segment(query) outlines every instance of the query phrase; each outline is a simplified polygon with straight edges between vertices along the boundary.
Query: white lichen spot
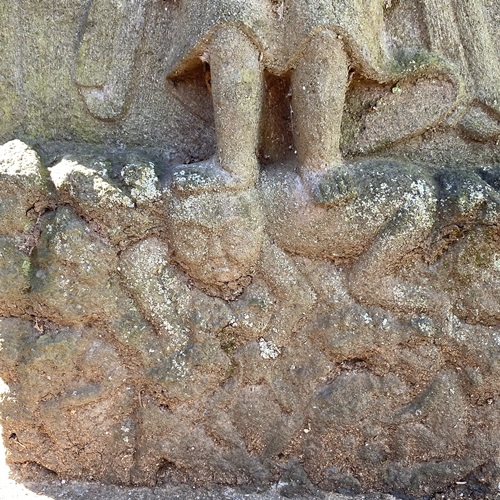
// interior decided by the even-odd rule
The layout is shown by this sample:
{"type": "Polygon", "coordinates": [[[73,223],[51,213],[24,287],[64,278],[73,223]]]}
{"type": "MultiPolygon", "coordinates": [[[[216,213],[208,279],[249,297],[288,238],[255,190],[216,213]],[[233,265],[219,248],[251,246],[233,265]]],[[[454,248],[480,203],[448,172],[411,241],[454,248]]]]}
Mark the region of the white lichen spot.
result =
{"type": "Polygon", "coordinates": [[[172,362],[172,366],[173,370],[178,378],[184,378],[188,376],[189,375],[189,371],[184,360],[177,359],[185,354],[180,352],[178,357],[173,359],[172,362]]]}
{"type": "Polygon", "coordinates": [[[131,199],[127,196],[119,189],[106,180],[107,174],[106,170],[97,171],[93,169],[86,167],[70,159],[64,159],[50,170],[51,178],[58,190],[62,191],[66,191],[76,200],[81,201],[92,202],[106,208],[123,207],[130,208],[134,208],[134,204],[131,199]]]}
{"type": "Polygon", "coordinates": [[[275,359],[281,354],[281,350],[272,340],[268,341],[263,338],[259,338],[259,344],[260,354],[263,359],[275,359]]]}
{"type": "Polygon", "coordinates": [[[104,205],[110,207],[119,207],[134,208],[134,204],[131,199],[118,189],[107,182],[103,178],[96,176],[94,179],[94,189],[96,193],[99,200],[101,200],[104,205]]]}
{"type": "Polygon", "coordinates": [[[155,172],[154,165],[151,161],[147,163],[135,164],[129,164],[124,167],[121,172],[121,175],[124,180],[131,189],[131,196],[139,203],[145,203],[157,200],[161,194],[158,184],[158,178],[155,172]]]}
{"type": "Polygon", "coordinates": [[[205,63],[210,64],[210,54],[209,52],[205,50],[199,57],[202,62],[205,63]]]}
{"type": "Polygon", "coordinates": [[[101,161],[96,161],[93,165],[94,168],[101,177],[106,178],[108,177],[108,170],[106,165],[105,162],[101,161]]]}
{"type": "MultiPolygon", "coordinates": [[[[7,394],[10,390],[9,386],[1,379],[0,380],[0,399],[1,399],[3,395],[7,394]]],[[[3,339],[0,339],[2,341],[3,343],[3,339]]],[[[1,344],[0,346],[0,351],[1,349],[1,344]]]]}
{"type": "Polygon", "coordinates": [[[494,254],[493,257],[493,265],[495,269],[495,270],[500,272],[500,255],[498,254],[494,254]]]}
{"type": "Polygon", "coordinates": [[[200,174],[196,172],[188,172],[181,170],[173,174],[174,179],[180,189],[184,186],[190,184],[200,186],[209,185],[209,180],[200,174]]]}
{"type": "Polygon", "coordinates": [[[486,196],[484,190],[482,186],[475,186],[475,189],[471,189],[470,193],[469,194],[470,198],[470,202],[474,205],[478,205],[486,201],[486,196]]]}
{"type": "Polygon", "coordinates": [[[393,294],[396,300],[397,299],[399,301],[403,301],[405,298],[405,291],[401,285],[398,284],[393,287],[393,294]]]}
{"type": "Polygon", "coordinates": [[[432,324],[428,322],[424,321],[418,321],[417,323],[419,330],[423,333],[427,335],[431,335],[433,332],[432,324]]]}

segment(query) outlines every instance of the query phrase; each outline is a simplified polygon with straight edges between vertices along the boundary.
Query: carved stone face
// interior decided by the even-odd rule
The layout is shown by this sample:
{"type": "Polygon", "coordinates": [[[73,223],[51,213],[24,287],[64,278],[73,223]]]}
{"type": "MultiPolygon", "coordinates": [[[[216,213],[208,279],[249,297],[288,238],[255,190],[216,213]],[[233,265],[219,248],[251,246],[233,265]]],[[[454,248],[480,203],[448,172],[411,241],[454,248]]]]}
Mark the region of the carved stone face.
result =
{"type": "Polygon", "coordinates": [[[205,194],[171,201],[169,213],[170,244],[173,257],[191,277],[208,286],[224,287],[252,273],[252,269],[259,258],[263,237],[263,221],[258,200],[253,190],[241,193],[231,194],[205,194]]]}

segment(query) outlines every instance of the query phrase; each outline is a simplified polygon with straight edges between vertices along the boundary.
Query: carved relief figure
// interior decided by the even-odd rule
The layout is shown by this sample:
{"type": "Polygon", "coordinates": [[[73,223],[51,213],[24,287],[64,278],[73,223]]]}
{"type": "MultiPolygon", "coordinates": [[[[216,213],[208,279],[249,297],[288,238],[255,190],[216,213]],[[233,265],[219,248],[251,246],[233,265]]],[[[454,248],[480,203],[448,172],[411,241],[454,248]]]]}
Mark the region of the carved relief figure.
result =
{"type": "MultiPolygon", "coordinates": [[[[350,68],[380,82],[388,81],[404,74],[405,70],[387,55],[384,44],[384,2],[339,2],[307,1],[271,2],[263,0],[252,2],[179,2],[178,27],[187,27],[187,18],[194,19],[188,35],[178,34],[184,45],[172,49],[169,70],[172,78],[182,75],[201,61],[210,62],[218,150],[214,158],[199,163],[179,166],[174,171],[172,189],[177,195],[252,189],[258,176],[257,148],[262,110],[264,70],[280,75],[291,71],[291,85],[294,139],[299,161],[300,181],[287,176],[263,177],[261,198],[268,216],[266,228],[269,237],[291,253],[317,258],[345,259],[349,260],[349,284],[352,294],[362,301],[386,307],[430,312],[437,302],[432,292],[394,277],[402,266],[402,258],[424,245],[434,226],[437,207],[437,185],[422,176],[414,177],[408,165],[385,169],[380,163],[348,164],[342,157],[340,149],[341,124],[350,68]],[[343,203],[342,210],[320,211],[339,202],[343,203]],[[372,177],[371,166],[385,172],[381,178],[372,177]],[[383,192],[391,184],[391,192],[383,192]],[[303,186],[310,196],[304,196],[303,186]]],[[[239,280],[242,276],[237,261],[248,254],[240,248],[238,253],[227,249],[224,269],[212,264],[220,260],[198,254],[221,243],[207,242],[207,233],[197,238],[201,216],[198,206],[198,221],[182,221],[201,200],[196,198],[185,202],[170,211],[170,216],[179,219],[170,229],[176,258],[191,276],[212,284],[228,283],[228,269],[239,280]]],[[[211,236],[221,241],[225,230],[221,228],[211,236]]],[[[207,214],[214,199],[205,198],[207,214]]]]}
{"type": "MultiPolygon", "coordinates": [[[[168,218],[169,232],[175,236],[169,240],[172,258],[195,280],[196,285],[210,295],[224,298],[233,306],[235,318],[239,311],[248,318],[250,312],[244,292],[258,283],[273,294],[280,306],[269,307],[273,311],[264,329],[275,340],[282,340],[294,332],[297,322],[302,319],[315,302],[315,295],[307,281],[297,270],[291,258],[264,233],[265,224],[264,215],[259,204],[257,190],[246,190],[236,193],[206,193],[186,198],[172,198],[168,208],[168,218]]],[[[253,336],[259,328],[254,323],[253,336]]]]}
{"type": "Polygon", "coordinates": [[[236,190],[250,188],[256,181],[258,174],[257,150],[263,98],[263,74],[265,70],[275,74],[292,72],[291,85],[294,139],[302,178],[317,204],[334,204],[353,195],[350,185],[349,167],[343,160],[340,150],[340,131],[350,68],[380,81],[389,80],[404,69],[394,70],[394,63],[386,54],[383,37],[385,2],[360,0],[343,2],[293,0],[274,2],[268,0],[207,2],[184,0],[179,5],[175,22],[181,46],[173,46],[168,66],[170,78],[178,77],[202,60],[210,63],[217,144],[217,153],[214,158],[200,163],[180,166],[174,173],[173,189],[188,193],[203,191],[236,190]]]}
{"type": "MultiPolygon", "coordinates": [[[[339,147],[344,101],[349,75],[353,71],[380,82],[395,82],[413,72],[442,76],[450,71],[426,54],[418,54],[418,64],[409,57],[405,68],[404,58],[394,57],[387,48],[384,13],[393,7],[392,2],[358,0],[345,5],[336,3],[271,0],[204,2],[167,0],[165,12],[169,26],[170,53],[165,62],[170,79],[176,80],[202,61],[210,62],[213,102],[218,111],[215,118],[218,153],[213,160],[177,171],[175,187],[188,192],[219,187],[239,189],[252,184],[259,170],[255,156],[263,107],[263,72],[292,75],[291,87],[294,139],[303,177],[317,202],[326,202],[348,192],[348,167],[342,160],[339,147]]],[[[107,121],[119,119],[126,113],[134,72],[136,54],[142,38],[146,12],[145,0],[124,1],[92,0],[87,6],[77,56],[74,79],[87,108],[94,117],[107,121]]],[[[369,116],[369,123],[360,126],[368,133],[358,138],[357,151],[369,151],[378,143],[384,144],[398,138],[417,134],[436,124],[450,113],[456,96],[445,96],[438,85],[435,93],[406,86],[395,107],[411,114],[410,118],[395,125],[394,116],[380,111],[388,108],[386,102],[369,116]],[[426,106],[426,99],[438,93],[431,106],[426,106]]],[[[192,113],[191,94],[186,101],[172,84],[169,88],[192,113]]],[[[431,42],[433,51],[449,59],[449,54],[431,42]]],[[[389,92],[384,101],[398,101],[389,92]]]]}
{"type": "Polygon", "coordinates": [[[298,174],[286,168],[270,169],[264,172],[256,190],[247,190],[236,193],[203,193],[186,197],[172,196],[167,211],[168,236],[172,257],[201,288],[211,295],[234,299],[259,274],[282,302],[288,304],[284,318],[273,318],[277,325],[274,337],[290,331],[297,321],[295,312],[300,318],[314,301],[306,278],[296,269],[293,256],[301,256],[316,262],[326,260],[336,262],[345,274],[345,285],[351,296],[360,303],[402,312],[428,314],[443,320],[456,305],[445,289],[454,285],[424,282],[418,275],[425,260],[434,260],[460,236],[449,232],[461,226],[463,234],[477,225],[497,228],[500,199],[496,190],[476,173],[471,172],[460,177],[449,172],[436,179],[403,163],[378,160],[365,160],[355,163],[357,196],[341,206],[330,207],[320,206],[304,193],[302,180],[298,174]]]}
{"type": "Polygon", "coordinates": [[[134,68],[135,56],[141,38],[145,12],[145,0],[120,0],[116,1],[102,0],[92,0],[89,4],[86,13],[84,32],[79,46],[74,77],[87,108],[92,115],[103,120],[111,120],[119,117],[123,114],[134,68]]]}
{"type": "Polygon", "coordinates": [[[359,174],[358,197],[336,208],[319,206],[308,196],[304,196],[302,181],[298,175],[285,169],[264,173],[258,192],[250,190],[239,193],[206,193],[185,197],[172,197],[167,213],[172,256],[197,283],[211,294],[221,296],[243,289],[258,269],[264,269],[263,276],[278,297],[294,304],[286,311],[302,311],[311,302],[307,293],[307,279],[298,276],[290,255],[299,255],[315,260],[328,259],[346,264],[350,292],[361,302],[401,310],[431,313],[437,303],[434,292],[401,280],[396,276],[407,258],[424,245],[434,225],[437,206],[436,187],[430,178],[418,178],[405,166],[369,161],[355,164],[359,174]],[[263,204],[263,215],[258,207],[259,197],[263,204]]]}

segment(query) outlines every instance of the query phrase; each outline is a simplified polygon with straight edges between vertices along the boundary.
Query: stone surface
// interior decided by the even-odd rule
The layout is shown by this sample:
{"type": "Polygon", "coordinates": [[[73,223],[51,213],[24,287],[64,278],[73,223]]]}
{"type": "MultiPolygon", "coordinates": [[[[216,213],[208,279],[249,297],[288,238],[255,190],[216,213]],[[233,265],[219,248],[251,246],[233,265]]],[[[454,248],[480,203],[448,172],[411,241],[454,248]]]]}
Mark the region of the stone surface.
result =
{"type": "MultiPolygon", "coordinates": [[[[499,416],[494,392],[499,383],[498,204],[494,170],[454,173],[442,169],[424,176],[408,163],[369,160],[356,164],[356,198],[339,207],[322,208],[311,201],[298,176],[285,167],[267,169],[255,191],[241,194],[208,193],[180,198],[158,182],[146,162],[146,183],[137,169],[123,168],[114,176],[112,164],[102,163],[100,171],[66,159],[49,169],[56,193],[38,201],[49,209],[38,217],[36,238],[29,250],[17,247],[15,238],[3,237],[1,349],[1,376],[10,388],[2,403],[2,419],[10,463],[36,463],[64,479],[82,478],[114,483],[156,485],[164,481],[235,485],[247,483],[260,490],[292,473],[302,475],[300,492],[385,492],[418,497],[464,482],[483,494],[496,489],[499,416]],[[114,224],[127,224],[127,210],[136,224],[118,233],[114,224]],[[149,224],[163,213],[164,227],[149,224]]],[[[35,157],[8,145],[14,160],[35,157]]],[[[21,205],[15,218],[22,220],[26,210],[21,205]]]]}
{"type": "MultiPolygon", "coordinates": [[[[336,498],[334,494],[364,495],[368,498],[495,498],[500,480],[500,179],[498,55],[499,3],[488,0],[397,2],[352,2],[346,11],[330,2],[256,0],[240,2],[66,0],[60,3],[6,0],[0,7],[0,92],[0,161],[0,376],[6,385],[0,398],[0,415],[8,461],[24,478],[56,475],[59,481],[100,481],[109,495],[134,494],[150,498],[171,485],[173,495],[202,495],[236,498],[246,495],[336,498]]],[[[86,483],[75,483],[75,489],[60,494],[79,495],[86,483]]]]}
{"type": "Polygon", "coordinates": [[[13,236],[19,233],[27,232],[39,213],[44,209],[44,203],[47,203],[48,194],[47,176],[43,174],[39,157],[35,152],[20,141],[16,140],[3,145],[0,149],[0,180],[2,188],[2,201],[0,211],[1,220],[0,235],[13,236]]]}

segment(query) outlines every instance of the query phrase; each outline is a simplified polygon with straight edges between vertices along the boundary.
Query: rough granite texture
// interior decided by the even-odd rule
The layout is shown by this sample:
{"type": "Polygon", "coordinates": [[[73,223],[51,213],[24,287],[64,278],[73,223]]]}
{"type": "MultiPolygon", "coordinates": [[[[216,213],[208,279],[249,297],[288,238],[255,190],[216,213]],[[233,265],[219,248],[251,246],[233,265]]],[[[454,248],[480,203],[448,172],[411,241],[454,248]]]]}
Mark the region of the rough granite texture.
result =
{"type": "Polygon", "coordinates": [[[0,417],[8,462],[26,478],[58,475],[59,480],[91,480],[111,485],[140,486],[145,499],[165,483],[186,492],[186,484],[203,488],[215,499],[226,485],[238,494],[270,490],[263,495],[337,498],[331,494],[367,494],[366,498],[496,498],[500,482],[500,82],[498,70],[500,5],[492,0],[471,0],[373,3],[379,19],[350,47],[349,27],[364,1],[355,0],[351,18],[324,1],[305,2],[252,1],[242,10],[230,10],[241,2],[224,0],[217,9],[202,1],[206,18],[193,16],[189,34],[202,42],[179,40],[183,18],[197,3],[170,0],[88,1],[4,0],[0,10],[0,106],[0,216],[0,380],[0,417]],[[328,25],[311,43],[334,45],[339,62],[350,57],[345,88],[326,79],[299,98],[290,91],[315,68],[314,52],[303,69],[288,65],[284,73],[270,62],[290,20],[306,8],[311,30],[328,25]],[[331,95],[343,109],[335,134],[318,139],[344,169],[309,174],[303,160],[313,158],[319,97],[335,87],[331,95]],[[225,55],[240,49],[251,58],[250,92],[244,86],[224,87],[225,55]],[[384,66],[370,74],[358,53],[374,58],[373,38],[384,44],[384,66]],[[249,114],[236,114],[229,128],[222,113],[243,103],[249,114]],[[181,69],[172,77],[172,54],[185,43],[181,69]],[[233,172],[223,164],[232,154],[243,159],[233,172]],[[238,168],[248,177],[241,186],[230,177],[238,168]],[[223,37],[233,37],[238,44],[225,50],[223,37]],[[267,6],[265,26],[256,7],[267,6]]]}

